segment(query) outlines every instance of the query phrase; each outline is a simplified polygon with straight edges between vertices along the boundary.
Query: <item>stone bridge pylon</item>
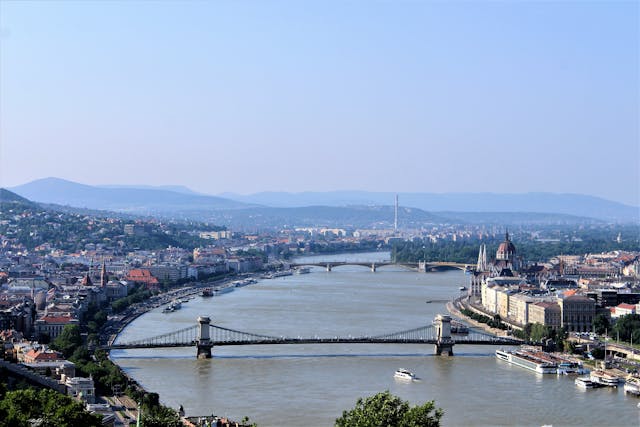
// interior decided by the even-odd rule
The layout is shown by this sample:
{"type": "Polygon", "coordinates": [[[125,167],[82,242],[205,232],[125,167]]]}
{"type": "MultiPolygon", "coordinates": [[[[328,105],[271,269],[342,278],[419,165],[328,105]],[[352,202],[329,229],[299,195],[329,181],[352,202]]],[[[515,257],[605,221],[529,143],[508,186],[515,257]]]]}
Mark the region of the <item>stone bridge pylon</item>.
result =
{"type": "Polygon", "coordinates": [[[435,346],[435,351],[436,355],[442,355],[453,356],[453,347],[455,343],[451,336],[451,317],[447,315],[438,314],[435,319],[436,333],[437,340],[435,346]]]}
{"type": "Polygon", "coordinates": [[[208,359],[212,357],[212,350],[213,344],[210,338],[210,318],[206,316],[201,316],[197,318],[199,326],[198,337],[196,341],[197,349],[197,359],[208,359]]]}

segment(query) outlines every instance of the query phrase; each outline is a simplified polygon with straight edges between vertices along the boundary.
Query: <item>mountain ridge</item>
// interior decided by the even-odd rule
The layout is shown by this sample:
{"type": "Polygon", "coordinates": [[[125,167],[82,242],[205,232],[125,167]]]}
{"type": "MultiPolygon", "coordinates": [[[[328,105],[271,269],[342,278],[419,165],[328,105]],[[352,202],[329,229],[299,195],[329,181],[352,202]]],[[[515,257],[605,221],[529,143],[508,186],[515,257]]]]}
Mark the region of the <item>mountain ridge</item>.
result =
{"type": "MultiPolygon", "coordinates": [[[[155,214],[184,216],[201,218],[208,212],[223,211],[230,216],[234,210],[252,209],[256,215],[262,209],[279,217],[293,218],[278,209],[282,208],[337,207],[392,206],[397,193],[385,192],[348,191],[287,193],[283,192],[263,192],[244,196],[233,193],[226,193],[216,196],[197,193],[183,186],[137,186],[133,185],[91,186],[57,178],[44,178],[9,189],[15,193],[35,202],[144,215],[155,214]]],[[[450,217],[462,220],[465,215],[450,215],[454,213],[476,213],[479,217],[494,213],[552,214],[572,216],[576,221],[583,217],[607,221],[640,223],[640,209],[594,196],[537,192],[530,193],[398,193],[400,207],[418,209],[425,212],[417,215],[427,220],[429,213],[434,220],[450,217]]],[[[297,210],[300,214],[306,210],[297,210]]]]}
{"type": "MultiPolygon", "coordinates": [[[[551,213],[591,217],[603,220],[626,221],[640,222],[640,207],[634,207],[595,196],[570,193],[549,193],[541,192],[519,193],[487,193],[398,193],[400,206],[409,206],[432,212],[504,212],[551,213]]],[[[344,206],[356,204],[389,205],[393,204],[396,193],[386,192],[346,191],[336,191],[332,192],[304,192],[298,193],[276,192],[264,192],[247,195],[240,195],[232,193],[220,193],[228,199],[276,207],[300,207],[312,204],[332,206],[344,206]]]]}

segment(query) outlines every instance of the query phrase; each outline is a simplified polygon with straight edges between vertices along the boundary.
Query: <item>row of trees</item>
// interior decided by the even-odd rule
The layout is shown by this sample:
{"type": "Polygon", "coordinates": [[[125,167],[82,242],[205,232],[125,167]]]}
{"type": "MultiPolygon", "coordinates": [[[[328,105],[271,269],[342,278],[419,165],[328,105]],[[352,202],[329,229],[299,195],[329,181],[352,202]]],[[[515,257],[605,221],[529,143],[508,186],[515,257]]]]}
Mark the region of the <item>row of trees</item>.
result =
{"type": "Polygon", "coordinates": [[[130,306],[136,303],[139,303],[153,296],[153,292],[147,289],[145,289],[144,285],[136,285],[134,289],[130,292],[128,296],[123,298],[118,299],[112,302],[111,306],[113,313],[119,313],[123,311],[130,306]]]}
{"type": "Polygon", "coordinates": [[[461,311],[464,315],[478,322],[486,324],[491,327],[504,330],[508,329],[508,326],[501,321],[500,315],[496,315],[492,317],[482,315],[464,307],[461,311]]]}

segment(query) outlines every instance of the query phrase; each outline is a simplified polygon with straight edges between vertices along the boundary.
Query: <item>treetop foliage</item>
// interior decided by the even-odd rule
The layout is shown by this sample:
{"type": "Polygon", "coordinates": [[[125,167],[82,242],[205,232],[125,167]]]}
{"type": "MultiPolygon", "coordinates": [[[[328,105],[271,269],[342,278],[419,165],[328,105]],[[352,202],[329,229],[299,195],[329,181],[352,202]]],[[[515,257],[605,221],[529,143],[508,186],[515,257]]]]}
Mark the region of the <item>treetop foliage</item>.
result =
{"type": "Polygon", "coordinates": [[[442,409],[435,407],[434,401],[429,401],[421,405],[411,407],[409,403],[391,394],[388,390],[367,398],[358,400],[354,409],[343,412],[342,416],[336,420],[335,427],[438,427],[443,413],[442,409]]]}
{"type": "Polygon", "coordinates": [[[31,389],[20,390],[7,392],[0,402],[0,427],[29,427],[36,425],[43,427],[98,427],[102,426],[101,418],[85,411],[83,405],[69,397],[48,389],[39,390],[31,389]]]}

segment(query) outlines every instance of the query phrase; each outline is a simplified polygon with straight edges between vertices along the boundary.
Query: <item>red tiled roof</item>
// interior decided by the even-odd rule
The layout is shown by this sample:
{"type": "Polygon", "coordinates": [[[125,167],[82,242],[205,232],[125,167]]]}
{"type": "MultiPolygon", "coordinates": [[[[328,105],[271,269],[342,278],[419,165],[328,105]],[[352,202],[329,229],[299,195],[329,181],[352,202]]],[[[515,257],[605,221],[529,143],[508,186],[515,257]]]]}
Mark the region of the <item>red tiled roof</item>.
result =
{"type": "Polygon", "coordinates": [[[158,279],[151,275],[150,271],[145,269],[131,269],[126,279],[126,280],[151,284],[158,284],[158,279]]]}
{"type": "Polygon", "coordinates": [[[62,354],[54,351],[47,351],[45,352],[33,349],[26,353],[25,358],[34,361],[50,361],[63,360],[62,354]]]}
{"type": "Polygon", "coordinates": [[[46,323],[65,323],[63,324],[69,323],[74,320],[77,320],[72,317],[68,316],[44,316],[39,319],[45,322],[46,323]]]}

